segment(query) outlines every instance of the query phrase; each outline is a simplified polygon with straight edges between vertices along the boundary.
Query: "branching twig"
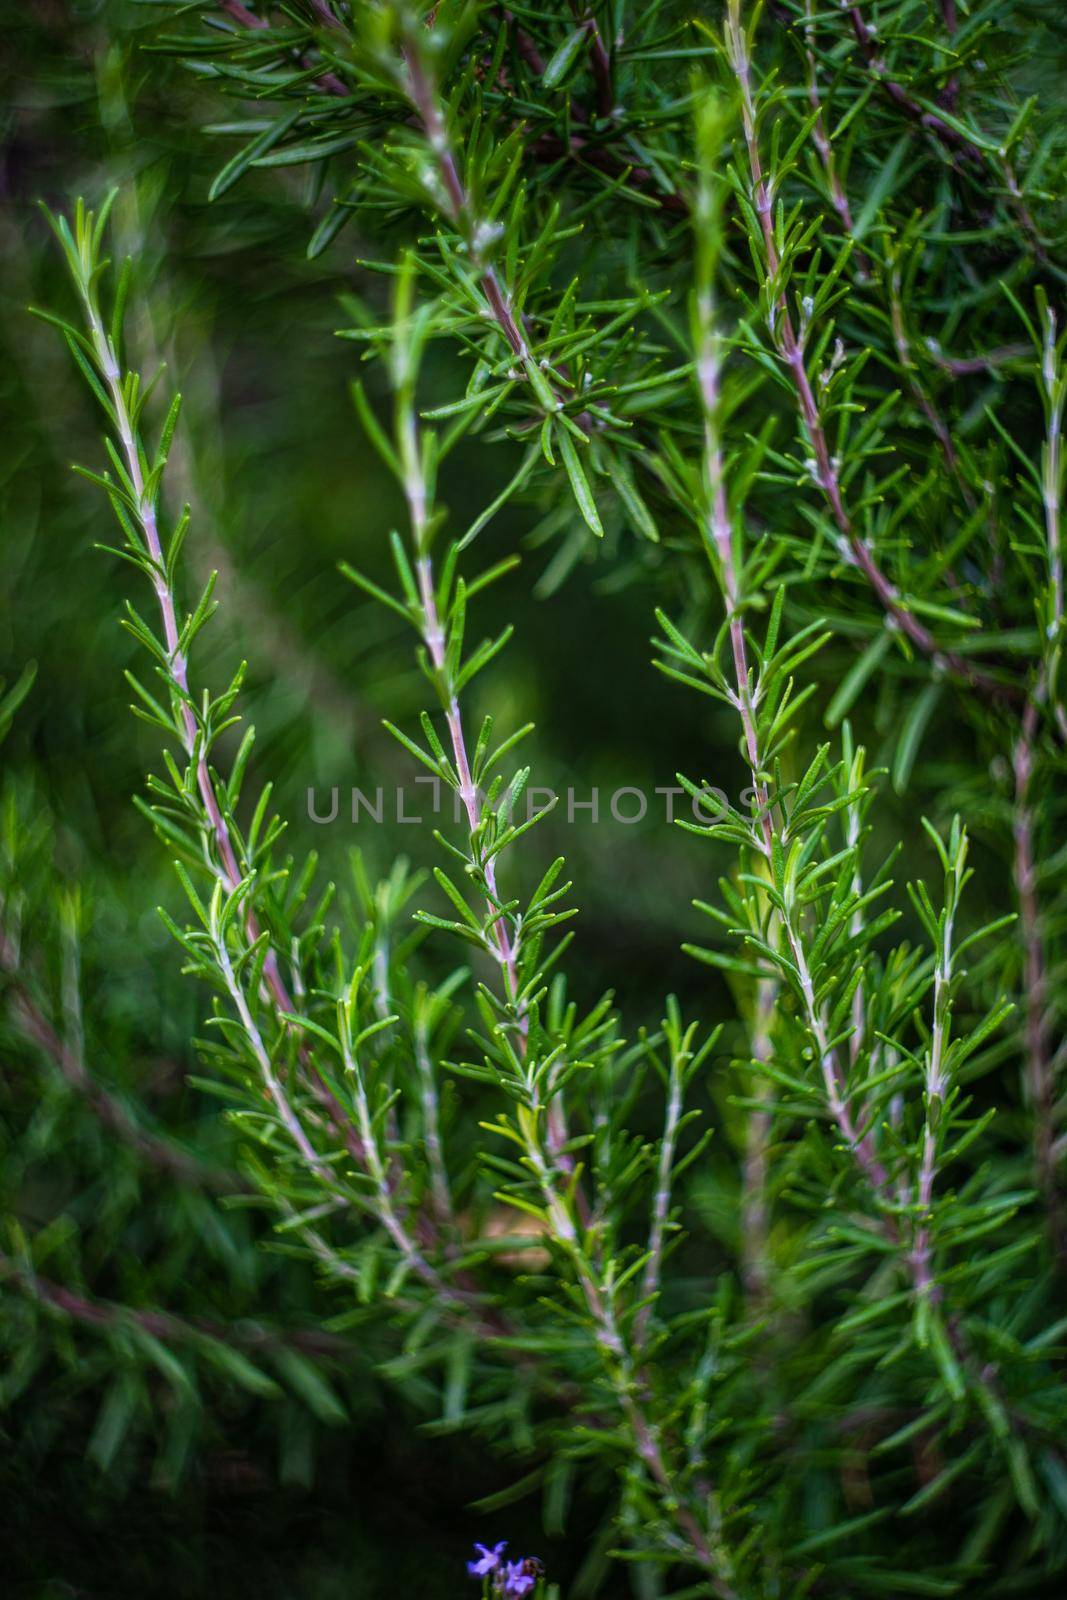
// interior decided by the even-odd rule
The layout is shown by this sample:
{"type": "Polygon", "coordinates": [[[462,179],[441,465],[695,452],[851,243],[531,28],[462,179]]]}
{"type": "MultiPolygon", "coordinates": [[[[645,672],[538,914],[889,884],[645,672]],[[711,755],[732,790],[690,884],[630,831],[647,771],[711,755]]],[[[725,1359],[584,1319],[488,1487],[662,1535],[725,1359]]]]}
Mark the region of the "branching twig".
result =
{"type": "MultiPolygon", "coordinates": [[[[218,0],[219,8],[246,29],[261,31],[270,27],[269,20],[252,11],[239,0],[218,0]]],[[[348,86],[332,71],[327,70],[316,77],[313,82],[328,93],[340,98],[349,96],[348,86]]],[[[326,17],[335,28],[340,25],[327,8],[316,6],[320,21],[326,22],[326,17]]],[[[297,57],[299,66],[306,69],[313,65],[307,56],[297,57]]]]}
{"type": "Polygon", "coordinates": [[[0,1277],[37,1301],[85,1325],[105,1330],[118,1329],[131,1322],[165,1344],[193,1343],[206,1339],[254,1350],[289,1347],[317,1356],[351,1361],[356,1354],[354,1347],[342,1338],[314,1329],[280,1329],[250,1324],[221,1324],[205,1319],[185,1319],[172,1313],[133,1307],[108,1300],[91,1298],[33,1273],[6,1254],[0,1252],[0,1277]]]}
{"type": "MultiPolygon", "coordinates": [[[[795,388],[800,417],[814,453],[814,477],[824,496],[839,535],[842,553],[861,569],[887,616],[924,655],[971,687],[997,700],[1005,697],[1005,686],[954,650],[943,646],[907,605],[906,600],[881,569],[865,537],[853,525],[844,503],[838,466],[831,451],[821,411],[806,370],[804,338],[796,332],[784,289],[776,298],[771,334],[795,388]]],[[[752,197],[763,237],[767,283],[776,281],[781,265],[773,220],[771,195],[763,171],[758,142],[748,43],[741,15],[741,0],[729,0],[725,32],[732,66],[739,87],[752,197]]]]}
{"type": "MultiPolygon", "coordinates": [[[[814,115],[812,127],[812,139],[824,170],[830,199],[845,238],[855,239],[855,225],[848,197],[837,169],[837,165],[826,123],[826,118],[819,90],[818,71],[814,47],[814,19],[813,0],[804,0],[805,10],[804,34],[805,40],[804,50],[809,104],[814,115]]],[[[869,270],[869,262],[862,251],[857,249],[855,256],[857,267],[865,276],[869,270]]]]}
{"type": "Polygon", "coordinates": [[[177,1145],[146,1130],[119,1099],[97,1082],[90,1072],[81,1053],[64,1040],[36,1002],[24,980],[18,950],[6,930],[0,928],[0,966],[7,975],[9,1015],[20,1034],[56,1066],[68,1084],[85,1099],[104,1128],[131,1147],[148,1165],[184,1183],[206,1188],[221,1194],[238,1192],[245,1187],[237,1175],[206,1166],[177,1145]]]}
{"type": "MultiPolygon", "coordinates": [[[[880,45],[859,4],[846,4],[845,9],[866,67],[888,98],[903,112],[928,132],[958,159],[986,177],[1004,184],[1028,245],[1038,260],[1045,260],[1045,251],[1011,163],[1005,154],[994,157],[958,123],[949,121],[921,104],[908,90],[889,74],[880,45]]],[[[957,87],[954,79],[950,79],[953,103],[957,87]]],[[[946,110],[952,111],[952,103],[946,100],[946,110]]]]}
{"type": "Polygon", "coordinates": [[[1059,1177],[1055,1138],[1055,1096],[1045,952],[1037,887],[1037,868],[1034,843],[1035,820],[1031,789],[1035,760],[1035,743],[1039,725],[1037,702],[1032,699],[1024,710],[1013,754],[1015,789],[1013,824],[1014,846],[1014,876],[1019,908],[1020,930],[1024,950],[1025,1036],[1028,1094],[1033,1125],[1034,1157],[1038,1185],[1047,1211],[1050,1238],[1060,1263],[1067,1269],[1067,1215],[1059,1177]]]}

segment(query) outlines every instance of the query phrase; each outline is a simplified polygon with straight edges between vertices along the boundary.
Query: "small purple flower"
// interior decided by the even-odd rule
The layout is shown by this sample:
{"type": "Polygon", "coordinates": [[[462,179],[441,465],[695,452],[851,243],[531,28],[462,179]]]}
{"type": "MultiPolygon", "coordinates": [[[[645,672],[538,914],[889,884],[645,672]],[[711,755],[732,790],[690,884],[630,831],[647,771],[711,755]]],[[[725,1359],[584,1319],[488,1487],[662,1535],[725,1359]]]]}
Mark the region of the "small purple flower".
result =
{"type": "Polygon", "coordinates": [[[527,1562],[509,1562],[505,1565],[503,1594],[506,1600],[521,1600],[534,1587],[535,1577],[527,1568],[527,1562]]]}
{"type": "Polygon", "coordinates": [[[501,1555],[506,1547],[507,1541],[502,1541],[491,1549],[480,1543],[475,1542],[475,1550],[481,1553],[478,1559],[467,1563],[469,1574],[474,1577],[484,1577],[491,1573],[498,1572],[501,1566],[501,1555]]]}

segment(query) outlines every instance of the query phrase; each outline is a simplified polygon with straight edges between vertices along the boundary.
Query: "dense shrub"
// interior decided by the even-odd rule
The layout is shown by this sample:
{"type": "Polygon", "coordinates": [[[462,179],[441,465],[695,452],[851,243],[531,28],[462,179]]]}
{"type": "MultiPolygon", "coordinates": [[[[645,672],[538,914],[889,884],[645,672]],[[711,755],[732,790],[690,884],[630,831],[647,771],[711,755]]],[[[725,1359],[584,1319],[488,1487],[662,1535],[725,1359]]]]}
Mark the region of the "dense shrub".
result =
{"type": "MultiPolygon", "coordinates": [[[[1063,653],[1062,19],[1044,3],[720,6],[554,7],[226,1],[63,14],[21,43],[54,123],[26,96],[10,150],[18,195],[46,191],[57,253],[24,209],[16,262],[44,322],[12,332],[6,383],[24,442],[7,475],[20,598],[8,617],[2,956],[5,986],[3,1403],[28,1527],[91,1481],[98,1524],[147,1470],[160,1504],[211,1506],[227,1469],[266,1492],[276,1473],[331,1518],[358,1506],[356,1538],[278,1581],[278,1592],[463,1592],[470,1542],[486,1591],[756,1596],[1055,1593],[1067,1562],[1063,1277],[1067,1267],[1061,1102],[1063,653]],[[407,1479],[443,1472],[448,1516],[414,1511],[407,1479]],[[74,106],[95,132],[90,172],[59,144],[74,106]],[[549,1575],[494,1547],[537,1548],[539,1518],[549,1575]],[[55,481],[74,434],[86,485],[55,481]],[[61,68],[68,31],[86,58],[61,68]]],[[[86,1584],[84,1556],[33,1543],[17,1576],[86,1584]]],[[[136,1582],[148,1545],[137,1540],[105,1592],[136,1582]]],[[[191,1557],[174,1592],[213,1581],[191,1557]]]]}

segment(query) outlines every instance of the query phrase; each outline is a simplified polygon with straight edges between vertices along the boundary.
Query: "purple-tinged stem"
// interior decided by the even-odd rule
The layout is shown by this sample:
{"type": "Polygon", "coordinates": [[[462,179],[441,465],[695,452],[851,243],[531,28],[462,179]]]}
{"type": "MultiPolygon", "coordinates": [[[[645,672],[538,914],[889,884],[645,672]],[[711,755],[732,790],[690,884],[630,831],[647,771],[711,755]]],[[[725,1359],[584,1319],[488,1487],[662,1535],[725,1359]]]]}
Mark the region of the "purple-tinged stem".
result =
{"type": "MultiPolygon", "coordinates": [[[[1052,307],[1047,307],[1042,335],[1042,353],[1041,376],[1047,407],[1046,439],[1042,453],[1042,494],[1048,549],[1048,560],[1052,594],[1051,636],[1058,648],[1064,628],[1064,579],[1061,534],[1061,492],[1064,404],[1067,387],[1059,378],[1056,359],[1057,319],[1052,307]]],[[[1060,721],[1061,731],[1067,733],[1062,708],[1057,705],[1054,709],[1060,721]]]]}
{"type": "Polygon", "coordinates": [[[1031,791],[1039,716],[1036,700],[1031,700],[1024,712],[1013,752],[1015,787],[1014,823],[1014,874],[1024,955],[1026,1078],[1033,1125],[1034,1159],[1038,1185],[1047,1210],[1050,1235],[1058,1260],[1067,1267],[1067,1217],[1058,1177],[1058,1162],[1054,1136],[1054,1112],[1055,1090],[1044,944],[1037,888],[1037,873],[1034,844],[1034,815],[1031,791]]]}
{"type": "Polygon", "coordinates": [[[930,1045],[926,1055],[924,1075],[925,1110],[923,1140],[916,1194],[918,1224],[910,1256],[914,1284],[917,1295],[938,1299],[939,1292],[932,1273],[932,1239],[929,1221],[937,1168],[937,1125],[949,1086],[945,1068],[945,1057],[949,1042],[953,940],[954,929],[952,911],[947,911],[941,937],[941,947],[935,969],[933,995],[933,1020],[930,1045]]]}
{"type": "MultiPolygon", "coordinates": [[[[740,601],[740,582],[726,494],[722,453],[716,425],[720,399],[720,350],[710,284],[702,286],[697,297],[699,340],[697,375],[704,417],[704,459],[709,499],[709,543],[716,553],[728,620],[735,679],[735,703],[741,722],[761,830],[765,859],[771,859],[775,822],[762,774],[755,710],[740,601]]],[[[768,1214],[766,1190],[767,1148],[772,1119],[766,1111],[750,1113],[742,1178],[742,1274],[747,1293],[752,1301],[762,1300],[766,1285],[765,1250],[768,1214]]],[[[770,1059],[769,1029],[778,987],[774,980],[766,978],[759,980],[756,1023],[752,1041],[753,1058],[761,1061],[770,1059]]],[[[760,1078],[761,1093],[765,1091],[766,1079],[760,1078]]]]}
{"type": "Polygon", "coordinates": [[[408,75],[412,103],[421,122],[440,174],[446,198],[446,211],[451,222],[469,233],[472,252],[472,263],[479,275],[490,311],[516,358],[525,366],[531,359],[524,333],[511,308],[510,300],[493,265],[481,263],[477,235],[477,223],[470,213],[469,200],[449,138],[443,113],[416,46],[406,44],[402,53],[408,75]]]}
{"type": "MultiPolygon", "coordinates": [[[[937,666],[947,670],[967,684],[997,699],[1005,694],[1004,687],[957,652],[941,646],[927,627],[909,610],[895,586],[881,570],[865,538],[853,526],[844,504],[838,468],[829,446],[822,416],[806,370],[804,344],[794,327],[784,290],[775,302],[770,334],[792,377],[802,421],[814,452],[815,479],[824,496],[839,534],[842,552],[862,570],[883,609],[905,636],[937,666]]],[[[769,281],[776,278],[781,268],[772,215],[773,207],[760,156],[751,79],[751,63],[740,13],[740,0],[729,0],[726,33],[733,69],[740,89],[743,125],[754,206],[760,222],[769,281]]]]}
{"type": "Polygon", "coordinates": [[[818,1004],[801,934],[792,919],[787,917],[783,923],[793,962],[797,970],[802,991],[805,1020],[816,1045],[829,1110],[845,1142],[872,1190],[882,1197],[888,1195],[890,1184],[889,1174],[878,1156],[869,1130],[861,1132],[857,1124],[845,1086],[843,1073],[835,1050],[831,1047],[825,1018],[818,1004]]]}
{"type": "Polygon", "coordinates": [[[341,1028],[342,1055],[347,1074],[352,1085],[359,1131],[365,1157],[366,1170],[374,1186],[374,1208],[378,1219],[409,1268],[428,1285],[449,1298],[461,1298],[457,1291],[447,1286],[431,1263],[427,1261],[410,1235],[395,1207],[389,1171],[378,1141],[362,1071],[351,1050],[346,1023],[341,1028]]]}
{"type": "MultiPolygon", "coordinates": [[[[853,855],[854,865],[852,892],[857,899],[862,895],[862,883],[860,854],[861,832],[861,817],[859,801],[852,801],[847,806],[845,816],[846,843],[853,855]]],[[[866,1014],[864,984],[861,977],[855,988],[851,1009],[852,1036],[850,1042],[850,1060],[854,1064],[858,1058],[864,1041],[866,1014]]],[[[850,937],[857,938],[863,930],[863,910],[857,906],[850,919],[850,937]]],[[[854,764],[849,776],[849,788],[854,789],[853,776],[857,775],[857,767],[863,759],[860,752],[860,761],[854,764]]]]}
{"type": "Polygon", "coordinates": [[[466,237],[472,269],[482,287],[489,311],[534,390],[551,399],[550,410],[563,410],[564,401],[532,356],[521,321],[514,311],[514,298],[492,263],[485,259],[487,229],[472,213],[470,202],[449,137],[445,119],[436,91],[425,69],[418,45],[408,42],[403,46],[402,54],[407,74],[410,98],[433,154],[442,183],[447,217],[466,237]]]}
{"type": "Polygon", "coordinates": [[[118,1098],[98,1083],[88,1069],[82,1053],[62,1038],[37,1004],[20,976],[22,969],[17,947],[4,929],[0,928],[0,966],[11,980],[8,985],[9,1013],[19,1033],[53,1062],[71,1088],[84,1097],[104,1128],[128,1145],[147,1163],[181,1182],[205,1187],[217,1193],[237,1193],[244,1187],[238,1175],[206,1167],[177,1146],[143,1129],[118,1098]]]}
{"type": "MultiPolygon", "coordinates": [[[[217,798],[190,695],[187,658],[181,646],[174,595],[168,581],[153,496],[147,494],[140,452],[115,351],[92,298],[86,293],[84,300],[96,357],[110,397],[114,420],[133,494],[136,515],[153,568],[152,582],[162,622],[169,679],[179,706],[183,745],[189,761],[195,761],[196,782],[218,860],[211,868],[227,894],[236,893],[244,880],[237,854],[217,798]]],[[[266,1059],[266,1087],[303,1154],[307,1140],[271,1067],[261,1040],[256,1051],[261,1070],[266,1059]]],[[[291,1013],[294,1007],[273,949],[267,949],[263,966],[263,982],[280,1011],[291,1013]]],[[[251,908],[245,918],[250,941],[259,937],[259,927],[251,908]]]]}
{"type": "Polygon", "coordinates": [[[648,1258],[642,1277],[641,1297],[643,1302],[634,1323],[634,1344],[639,1350],[644,1344],[654,1299],[659,1290],[671,1201],[673,1169],[678,1130],[683,1108],[683,1070],[689,1053],[671,1048],[667,1100],[657,1168],[656,1187],[653,1199],[653,1212],[648,1244],[648,1258]]]}
{"type": "Polygon", "coordinates": [[[912,353],[904,318],[899,269],[894,266],[889,276],[890,315],[894,345],[914,400],[925,417],[967,507],[972,513],[977,507],[977,501],[972,488],[961,471],[959,459],[948,424],[933,398],[922,383],[912,353]]]}
{"type": "Polygon", "coordinates": [[[986,166],[982,150],[959,129],[920,105],[901,84],[889,76],[881,49],[874,30],[868,23],[859,4],[851,4],[844,7],[867,68],[890,100],[932,134],[949,149],[975,165],[986,166]]]}
{"type": "MultiPolygon", "coordinates": [[[[218,0],[219,8],[246,29],[260,31],[269,27],[269,20],[257,14],[239,0],[218,0]]],[[[325,71],[315,81],[318,86],[337,97],[347,97],[350,91],[343,81],[331,71],[325,71]]],[[[338,30],[341,26],[337,19],[320,0],[311,0],[318,18],[324,24],[338,30]]],[[[304,68],[312,64],[307,57],[299,57],[299,64],[304,68]]]]}
{"type": "Polygon", "coordinates": [[[605,44],[598,24],[588,7],[583,18],[579,0],[571,0],[571,10],[588,35],[591,68],[596,88],[598,114],[604,119],[610,119],[616,111],[611,54],[605,44]]]}
{"type": "MultiPolygon", "coordinates": [[[[519,998],[517,951],[513,940],[508,931],[497,884],[495,857],[479,862],[484,878],[493,939],[497,949],[497,957],[506,976],[508,998],[515,1006],[523,1049],[528,1028],[528,1018],[519,998]]],[[[482,821],[482,800],[472,776],[461,710],[456,696],[452,694],[444,710],[459,785],[458,793],[467,817],[470,832],[474,835],[482,821]]],[[[445,639],[437,607],[433,567],[430,555],[422,554],[416,559],[416,574],[421,602],[423,639],[435,669],[444,681],[445,659],[445,639]]]]}
{"type": "MultiPolygon", "coordinates": [[[[1025,1025],[1028,1094],[1033,1122],[1034,1160],[1038,1184],[1047,1209],[1050,1235],[1058,1260],[1067,1268],[1067,1213],[1058,1178],[1059,1152],[1055,1135],[1055,1061],[1052,1053],[1048,982],[1034,841],[1035,821],[1032,785],[1041,715],[1057,679],[1064,621],[1064,581],[1061,544],[1061,462],[1064,389],[1057,371],[1057,324],[1054,311],[1046,306],[1042,335],[1040,381],[1046,408],[1046,434],[1041,463],[1041,490],[1046,533],[1051,610],[1047,626],[1046,652],[1037,683],[1023,713],[1013,751],[1015,790],[1014,821],[1014,875],[1024,953],[1025,1025]]],[[[1062,737],[1067,738],[1067,715],[1058,696],[1049,708],[1062,737]]]]}
{"type": "Polygon", "coordinates": [[[269,26],[267,19],[259,16],[239,0],[218,0],[219,8],[243,26],[251,30],[262,30],[269,26]]]}
{"type": "Polygon", "coordinates": [[[554,1237],[563,1245],[574,1266],[581,1291],[605,1356],[618,1369],[614,1376],[617,1399],[641,1459],[700,1564],[708,1573],[712,1591],[721,1600],[737,1600],[733,1589],[722,1573],[725,1562],[722,1553],[713,1549],[711,1541],[692,1508],[675,1483],[656,1429],[647,1416],[641,1399],[648,1387],[648,1376],[636,1367],[618,1324],[611,1297],[592,1274],[573,1221],[537,1142],[532,1142],[527,1155],[541,1189],[554,1237]]]}
{"type": "Polygon", "coordinates": [[[949,375],[957,378],[995,370],[1006,363],[1030,355],[1031,347],[1021,343],[998,347],[984,354],[971,357],[946,357],[934,346],[929,346],[931,360],[949,375]]]}
{"type": "MultiPolygon", "coordinates": [[[[940,0],[940,7],[947,34],[950,41],[955,41],[958,25],[956,0],[940,0]]],[[[958,99],[959,87],[958,73],[953,71],[950,75],[941,96],[942,103],[948,111],[955,112],[958,99]]]]}
{"type": "Polygon", "coordinates": [[[720,354],[714,327],[714,314],[709,292],[703,291],[698,298],[698,312],[702,332],[697,368],[705,422],[705,469],[708,476],[710,541],[717,555],[727,615],[735,678],[735,705],[741,720],[748,764],[751,771],[765,852],[769,858],[773,840],[773,827],[767,787],[763,777],[743,621],[740,606],[740,585],[733,545],[733,533],[726,496],[721,448],[713,424],[718,411],[720,387],[720,354]]]}
{"type": "MultiPolygon", "coordinates": [[[[836,214],[843,234],[850,239],[855,239],[855,226],[847,194],[841,181],[826,124],[826,119],[819,89],[817,64],[814,49],[814,16],[812,0],[805,0],[805,49],[806,77],[809,103],[813,112],[812,139],[824,171],[831,203],[836,214]]],[[[869,260],[863,252],[858,250],[856,256],[857,268],[865,277],[869,270],[869,260]]]]}
{"type": "MultiPolygon", "coordinates": [[[[400,420],[400,441],[403,484],[413,539],[423,641],[441,685],[445,714],[460,799],[473,838],[484,819],[483,800],[472,773],[461,707],[447,682],[446,638],[437,602],[434,569],[429,550],[428,496],[422,468],[417,424],[410,408],[400,420]]],[[[518,1055],[525,1057],[529,1040],[529,1014],[520,990],[520,937],[518,925],[510,930],[498,887],[495,856],[476,861],[483,875],[491,935],[504,978],[505,997],[515,1016],[518,1055]]],[[[575,1171],[573,1156],[565,1149],[570,1137],[562,1095],[550,1091],[545,1109],[546,1142],[556,1164],[570,1175],[575,1171]]],[[[584,1226],[593,1215],[583,1185],[574,1182],[575,1200],[584,1226]]]]}
{"type": "MultiPolygon", "coordinates": [[[[897,81],[888,74],[885,60],[874,30],[867,22],[860,4],[845,4],[845,10],[867,69],[889,99],[962,161],[1004,184],[1010,196],[1022,230],[1035,257],[1042,262],[1046,259],[1046,253],[1038,235],[1035,223],[1022,195],[1014,169],[1005,155],[994,159],[961,128],[925,108],[897,81]]],[[[954,9],[953,0],[947,0],[948,5],[954,9]]]]}
{"type": "MultiPolygon", "coordinates": [[[[154,570],[153,585],[162,621],[169,679],[179,704],[183,745],[189,760],[195,760],[197,785],[217,855],[217,863],[206,852],[210,870],[227,895],[237,892],[243,880],[234,843],[218,802],[190,698],[187,659],[181,647],[175,599],[167,579],[154,498],[147,494],[139,446],[130,414],[118,360],[91,293],[82,292],[96,358],[107,389],[136,508],[136,514],[154,570]]],[[[216,956],[264,1079],[264,1085],[286,1129],[306,1163],[334,1186],[332,1174],[311,1144],[278,1076],[229,960],[224,939],[212,937],[216,956]]],[[[365,1168],[368,1153],[339,1100],[322,1078],[309,1052],[301,1047],[300,1061],[311,1087],[356,1163],[365,1168]]],[[[292,1016],[296,1008],[273,949],[268,947],[263,960],[263,993],[281,1017],[292,1016]]],[[[245,912],[245,929],[251,943],[260,937],[259,923],[251,906],[245,912]]]]}
{"type": "MultiPolygon", "coordinates": [[[[322,1078],[309,1052],[301,1046],[300,1061],[312,1091],[326,1110],[331,1122],[358,1165],[363,1160],[358,1138],[345,1111],[322,1078]]],[[[271,1004],[281,1013],[293,1014],[302,1011],[302,994],[291,994],[281,976],[276,956],[270,951],[266,964],[265,985],[271,1004]]],[[[278,616],[269,617],[266,632],[275,659],[289,668],[296,662],[302,671],[308,664],[299,657],[299,648],[278,616]]],[[[172,441],[167,463],[169,477],[186,480],[179,502],[197,502],[196,485],[180,431],[172,441]]],[[[349,703],[339,684],[324,682],[325,697],[332,702],[333,713],[337,718],[348,713],[349,703]]],[[[220,570],[231,586],[242,582],[235,570],[227,567],[227,557],[220,545],[214,551],[220,570]]],[[[161,357],[154,338],[150,333],[147,352],[149,367],[157,367],[161,357]]],[[[246,924],[251,940],[258,935],[258,924],[252,914],[246,924]]],[[[136,213],[138,206],[135,188],[130,199],[136,213]]],[[[228,875],[227,884],[232,887],[233,879],[228,875]]],[[[258,25],[261,21],[249,12],[258,25]]],[[[299,986],[299,973],[295,973],[296,982],[299,986]]],[[[250,593],[242,597],[249,602],[250,593]]]]}
{"type": "MultiPolygon", "coordinates": [[[[697,297],[701,339],[696,366],[705,419],[705,465],[710,501],[710,541],[717,554],[729,624],[735,675],[734,705],[740,717],[761,832],[760,850],[769,871],[776,841],[781,842],[782,820],[778,806],[770,803],[759,742],[758,725],[740,606],[740,578],[735,561],[733,534],[726,497],[722,453],[716,427],[720,391],[719,354],[709,290],[697,297]]],[[[788,912],[779,916],[801,984],[806,1022],[817,1047],[829,1110],[840,1132],[872,1187],[882,1193],[889,1177],[876,1154],[869,1132],[860,1133],[844,1090],[840,1066],[830,1046],[825,1022],[817,1005],[801,934],[788,912]]]]}
{"type": "Polygon", "coordinates": [[[353,1347],[343,1339],[312,1329],[272,1329],[252,1326],[231,1327],[202,1319],[186,1320],[172,1313],[131,1307],[114,1302],[89,1298],[24,1268],[6,1254],[0,1252],[0,1276],[24,1291],[32,1298],[61,1312],[84,1325],[103,1329],[116,1328],[131,1322],[162,1342],[170,1344],[206,1338],[246,1348],[275,1348],[287,1346],[318,1356],[341,1358],[352,1355],[353,1347]]]}
{"type": "Polygon", "coordinates": [[[217,927],[213,915],[211,934],[214,958],[257,1062],[268,1094],[276,1109],[280,1119],[307,1168],[329,1189],[337,1192],[337,1180],[331,1168],[319,1155],[310,1141],[274,1069],[273,1063],[251,1011],[243,988],[234,972],[224,933],[217,927]]]}

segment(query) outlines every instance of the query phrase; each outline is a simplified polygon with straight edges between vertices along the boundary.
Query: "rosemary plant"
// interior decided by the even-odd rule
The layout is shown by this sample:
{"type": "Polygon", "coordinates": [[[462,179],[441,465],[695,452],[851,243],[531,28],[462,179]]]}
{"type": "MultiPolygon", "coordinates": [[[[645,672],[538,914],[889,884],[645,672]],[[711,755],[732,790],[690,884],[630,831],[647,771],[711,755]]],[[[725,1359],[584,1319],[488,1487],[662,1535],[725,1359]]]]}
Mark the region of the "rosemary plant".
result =
{"type": "MultiPolygon", "coordinates": [[[[161,744],[140,808],[174,862],[185,905],[161,911],[208,1012],[198,1087],[221,1099],[241,1147],[241,1199],[262,1209],[275,1247],[313,1276],[326,1328],[265,1335],[313,1410],[332,1418],[320,1362],[367,1338],[388,1380],[417,1393],[437,1432],[469,1432],[505,1462],[517,1495],[540,1487],[556,1534],[574,1492],[596,1499],[604,1529],[573,1590],[717,1596],[1054,1594],[1067,1566],[1064,1138],[1061,1095],[1063,666],[1063,140],[1053,72],[1067,52],[1054,5],[720,3],[696,18],[666,0],[645,8],[323,0],[158,4],[143,27],[146,51],[176,57],[228,111],[212,130],[228,147],[209,194],[222,207],[253,172],[308,173],[308,257],[331,263],[353,359],[354,415],[404,508],[384,563],[342,562],[357,613],[405,630],[424,702],[386,722],[437,820],[377,883],[358,854],[338,887],[288,833],[239,723],[244,670],[212,684],[202,643],[215,611],[214,580],[192,591],[183,566],[189,515],[169,486],[181,404],[136,358],[126,322],[133,266],[109,260],[109,200],[50,218],[70,274],[73,309],[49,312],[103,416],[107,460],[83,472],[110,504],[132,590],[122,622],[142,651],[133,708],[161,744]],[[547,553],[518,627],[580,566],[636,593],[655,624],[656,696],[690,695],[708,753],[668,791],[706,933],[685,945],[708,979],[654,1020],[588,994],[589,961],[552,809],[531,726],[487,698],[513,630],[475,639],[475,614],[513,587],[520,541],[547,553]],[[493,458],[474,514],[451,514],[439,486],[455,460],[474,477],[493,458]]],[[[127,1326],[178,1394],[189,1376],[169,1352],[175,1324],[77,1298],[35,1273],[49,1247],[22,1229],[4,1268],[15,1287],[81,1321],[127,1326]]],[[[112,1136],[163,1149],[145,1122],[104,1095],[32,999],[12,924],[2,946],[14,1020],[82,1091],[112,1136]]],[[[541,1563],[508,1561],[497,1543],[469,1565],[491,1595],[541,1592],[541,1563]]],[[[197,1325],[188,1335],[206,1359],[249,1363],[226,1332],[197,1325]]]]}

